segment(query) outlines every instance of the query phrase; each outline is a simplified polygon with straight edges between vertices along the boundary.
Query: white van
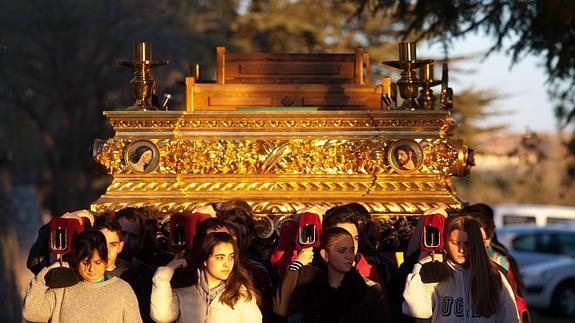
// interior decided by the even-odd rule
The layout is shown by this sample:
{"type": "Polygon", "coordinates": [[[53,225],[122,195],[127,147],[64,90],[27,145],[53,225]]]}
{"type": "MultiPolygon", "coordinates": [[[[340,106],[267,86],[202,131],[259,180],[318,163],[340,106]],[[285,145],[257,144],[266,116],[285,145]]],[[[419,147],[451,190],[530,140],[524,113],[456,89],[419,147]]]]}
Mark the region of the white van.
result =
{"type": "Polygon", "coordinates": [[[548,224],[561,223],[575,220],[575,207],[548,205],[513,204],[512,204],[499,204],[494,207],[494,220],[496,227],[499,227],[507,225],[530,224],[540,226],[544,226],[548,224]]]}

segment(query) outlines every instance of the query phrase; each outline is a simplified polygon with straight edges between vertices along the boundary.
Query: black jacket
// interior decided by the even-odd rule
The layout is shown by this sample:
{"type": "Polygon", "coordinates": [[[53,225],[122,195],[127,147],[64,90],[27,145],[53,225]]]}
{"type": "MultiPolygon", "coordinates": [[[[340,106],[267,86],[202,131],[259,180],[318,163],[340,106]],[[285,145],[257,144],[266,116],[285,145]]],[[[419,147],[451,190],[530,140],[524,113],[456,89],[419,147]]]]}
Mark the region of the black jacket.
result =
{"type": "MultiPolygon", "coordinates": [[[[30,250],[27,260],[27,267],[35,276],[45,267],[50,266],[50,250],[49,246],[50,234],[50,223],[44,225],[40,228],[38,232],[38,236],[36,240],[33,244],[30,250]]],[[[70,259],[66,259],[63,261],[67,261],[70,259]]]]}
{"type": "Polygon", "coordinates": [[[327,270],[314,265],[306,265],[296,270],[292,265],[283,278],[274,298],[274,309],[277,314],[285,316],[300,312],[302,316],[302,322],[307,323],[378,323],[387,321],[378,283],[367,281],[354,269],[347,273],[339,288],[335,289],[328,284],[327,270]]]}

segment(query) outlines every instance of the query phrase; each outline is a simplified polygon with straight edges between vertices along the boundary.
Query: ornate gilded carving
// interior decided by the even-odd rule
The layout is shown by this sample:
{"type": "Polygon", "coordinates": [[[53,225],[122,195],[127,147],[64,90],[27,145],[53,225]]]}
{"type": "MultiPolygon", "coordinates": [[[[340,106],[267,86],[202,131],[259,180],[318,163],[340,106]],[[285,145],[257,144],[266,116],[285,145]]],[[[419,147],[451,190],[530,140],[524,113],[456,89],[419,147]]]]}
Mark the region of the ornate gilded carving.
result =
{"type": "Polygon", "coordinates": [[[120,119],[121,114],[117,113],[109,121],[111,126],[118,131],[132,129],[176,130],[182,131],[189,130],[197,130],[206,131],[238,129],[245,130],[272,130],[289,129],[290,131],[320,129],[324,131],[328,129],[345,129],[358,130],[367,129],[371,130],[376,129],[395,130],[403,128],[438,129],[444,125],[446,120],[444,115],[436,113],[428,113],[420,116],[412,115],[408,118],[395,116],[387,116],[381,113],[347,113],[340,116],[336,114],[329,117],[317,113],[308,113],[302,116],[296,116],[292,119],[280,118],[257,118],[247,113],[237,114],[231,119],[221,119],[205,113],[194,115],[182,112],[180,118],[160,119],[145,118],[135,119],[120,119]]]}
{"type": "Polygon", "coordinates": [[[103,142],[101,141],[96,141],[100,143],[99,147],[95,147],[94,155],[93,157],[96,162],[103,167],[110,174],[118,174],[127,171],[127,166],[123,159],[125,147],[129,144],[129,140],[125,139],[117,139],[111,138],[103,142]]]}
{"type": "Polygon", "coordinates": [[[244,181],[213,181],[209,180],[199,181],[192,179],[181,178],[177,181],[147,180],[149,181],[115,180],[109,187],[107,192],[139,192],[143,193],[164,192],[178,193],[213,192],[239,191],[248,192],[337,192],[353,191],[358,192],[362,191],[379,192],[428,192],[441,191],[445,189],[444,185],[430,180],[419,180],[415,182],[408,179],[400,180],[391,180],[383,178],[373,180],[369,177],[364,177],[362,181],[358,180],[346,181],[322,181],[317,179],[304,177],[300,179],[283,180],[277,179],[266,181],[259,181],[255,178],[244,181]]]}
{"type": "Polygon", "coordinates": [[[403,215],[418,214],[428,208],[442,206],[454,211],[461,207],[461,202],[451,182],[451,175],[462,175],[470,168],[467,147],[448,138],[453,124],[451,116],[446,111],[324,111],[295,113],[273,112],[260,113],[236,112],[105,112],[116,131],[116,136],[98,145],[93,158],[115,178],[107,191],[93,206],[96,210],[115,210],[127,206],[145,206],[162,213],[189,211],[200,203],[216,202],[231,198],[242,198],[250,202],[258,214],[287,215],[300,209],[318,204],[328,206],[349,202],[361,201],[375,215],[403,215]],[[136,171],[125,156],[131,156],[129,148],[146,141],[157,148],[157,164],[143,172],[136,171]],[[392,147],[399,147],[401,142],[420,149],[416,168],[406,172],[397,164],[393,167],[392,147]]]}
{"type": "MultiPolygon", "coordinates": [[[[392,168],[389,160],[394,156],[388,152],[388,147],[397,140],[376,139],[308,139],[270,140],[260,139],[161,139],[151,139],[157,146],[160,152],[159,165],[153,173],[160,174],[199,175],[203,174],[222,175],[248,175],[263,174],[286,175],[371,175],[390,174],[401,172],[396,168],[392,168]]],[[[430,140],[418,140],[424,155],[423,165],[416,172],[423,174],[447,174],[458,158],[458,151],[446,139],[434,139],[430,140]]],[[[125,146],[132,143],[126,139],[109,139],[96,156],[97,162],[104,166],[113,175],[135,173],[127,164],[123,157],[125,146]]]]}
{"type": "Polygon", "coordinates": [[[457,149],[452,146],[451,144],[444,140],[426,140],[421,145],[425,156],[422,168],[423,168],[422,172],[426,172],[440,174],[449,174],[449,171],[452,166],[457,160],[457,149]]]}

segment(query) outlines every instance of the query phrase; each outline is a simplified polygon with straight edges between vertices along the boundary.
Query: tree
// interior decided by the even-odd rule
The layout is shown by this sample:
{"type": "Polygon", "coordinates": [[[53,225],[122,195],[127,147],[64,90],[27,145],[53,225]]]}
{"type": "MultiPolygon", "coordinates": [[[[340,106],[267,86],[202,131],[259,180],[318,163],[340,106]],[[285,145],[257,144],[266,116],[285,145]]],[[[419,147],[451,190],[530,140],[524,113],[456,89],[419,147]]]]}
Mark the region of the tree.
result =
{"type": "MultiPolygon", "coordinates": [[[[493,37],[493,43],[487,55],[492,52],[502,50],[511,55],[511,62],[515,63],[528,54],[533,54],[542,58],[547,74],[548,91],[554,101],[556,116],[563,128],[570,128],[575,135],[575,95],[572,89],[575,85],[575,2],[568,0],[472,0],[446,1],[408,0],[353,0],[357,7],[356,15],[358,19],[364,19],[366,11],[375,16],[382,13],[387,17],[392,17],[402,25],[404,38],[416,35],[415,39],[437,39],[447,46],[454,40],[464,37],[470,33],[482,32],[493,37]]],[[[570,155],[575,157],[575,136],[571,136],[566,145],[570,155]]],[[[575,179],[575,161],[568,166],[568,174],[575,179]]]]}
{"type": "Polygon", "coordinates": [[[230,39],[235,49],[243,51],[292,52],[308,53],[317,52],[353,52],[354,48],[361,47],[368,48],[371,60],[378,64],[385,59],[393,59],[396,54],[395,44],[390,41],[399,37],[394,30],[388,27],[392,25],[390,20],[383,19],[377,23],[366,20],[350,21],[355,11],[353,4],[332,0],[324,1],[302,0],[298,1],[280,0],[270,0],[268,1],[254,1],[249,9],[237,17],[230,29],[230,39]]]}
{"type": "Polygon", "coordinates": [[[53,2],[27,0],[18,2],[0,1],[0,93],[3,99],[0,104],[2,137],[14,156],[13,175],[38,178],[42,189],[44,207],[56,215],[79,208],[85,208],[107,187],[107,181],[92,172],[90,147],[94,139],[112,136],[101,111],[124,108],[132,103],[129,84],[132,72],[115,64],[118,58],[132,59],[132,42],[147,41],[152,42],[154,59],[171,58],[171,68],[161,67],[156,72],[159,86],[174,91],[188,70],[190,62],[202,62],[205,56],[213,56],[213,47],[227,38],[226,26],[232,18],[221,12],[233,1],[177,1],[159,2],[155,1],[107,0],[88,1],[60,0],[53,2]],[[172,69],[178,73],[168,73],[172,69]]]}
{"type": "Polygon", "coordinates": [[[477,136],[486,133],[493,133],[505,129],[506,125],[481,126],[481,121],[502,113],[502,111],[489,109],[499,99],[499,94],[492,90],[476,90],[468,88],[458,93],[454,98],[454,109],[453,114],[457,127],[455,131],[455,136],[464,140],[465,144],[471,147],[475,147],[477,136]]]}
{"type": "Polygon", "coordinates": [[[36,183],[38,188],[38,200],[45,212],[55,215],[89,206],[106,188],[109,182],[106,176],[96,174],[92,171],[90,146],[96,138],[106,138],[113,135],[102,114],[103,110],[123,109],[133,103],[129,83],[132,72],[115,64],[117,59],[132,59],[132,42],[149,41],[154,45],[153,57],[157,59],[169,58],[177,73],[169,73],[170,69],[163,66],[156,74],[159,87],[174,90],[188,69],[189,62],[201,62],[205,56],[213,57],[214,44],[221,44],[228,37],[224,27],[231,19],[214,6],[224,8],[233,1],[183,1],[87,0],[83,1],[67,0],[44,1],[30,0],[14,1],[0,0],[0,122],[0,260],[2,291],[0,299],[4,305],[0,321],[6,322],[21,322],[19,286],[25,274],[25,258],[40,222],[39,212],[22,212],[23,206],[12,201],[11,178],[25,178],[36,183]],[[5,164],[5,154],[13,156],[10,171],[5,164]],[[198,16],[213,23],[201,24],[198,16]]]}

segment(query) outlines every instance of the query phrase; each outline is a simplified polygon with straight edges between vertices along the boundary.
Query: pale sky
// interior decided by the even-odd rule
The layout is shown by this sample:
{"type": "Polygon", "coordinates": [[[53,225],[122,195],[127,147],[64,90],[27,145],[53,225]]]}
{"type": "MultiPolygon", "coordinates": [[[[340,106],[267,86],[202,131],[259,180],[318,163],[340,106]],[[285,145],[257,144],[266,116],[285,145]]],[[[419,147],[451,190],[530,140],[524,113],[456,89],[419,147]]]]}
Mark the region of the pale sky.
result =
{"type": "MultiPolygon", "coordinates": [[[[458,73],[450,69],[450,85],[454,90],[455,95],[462,89],[469,87],[477,87],[481,89],[497,89],[503,98],[494,103],[493,110],[504,110],[509,112],[504,115],[495,117],[487,122],[508,124],[510,132],[523,132],[528,129],[540,132],[556,132],[556,125],[552,104],[548,99],[546,91],[546,76],[543,69],[540,65],[543,59],[528,55],[510,69],[511,57],[502,52],[492,53],[485,61],[479,58],[466,63],[462,63],[458,66],[467,70],[475,70],[475,73],[458,73]]],[[[473,53],[485,52],[491,43],[488,38],[480,36],[470,36],[463,40],[456,42],[450,50],[450,56],[473,53]]],[[[442,47],[438,44],[434,45],[418,44],[417,53],[418,58],[443,57],[442,47]]],[[[436,66],[435,77],[441,78],[440,66],[436,66]]]]}

